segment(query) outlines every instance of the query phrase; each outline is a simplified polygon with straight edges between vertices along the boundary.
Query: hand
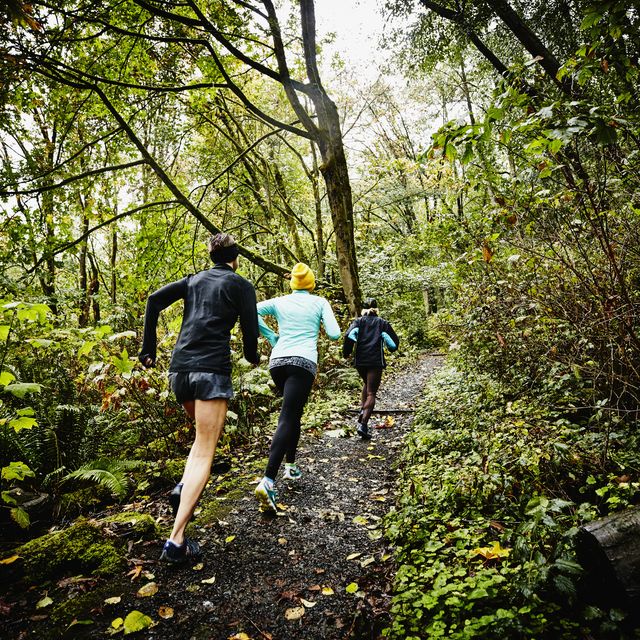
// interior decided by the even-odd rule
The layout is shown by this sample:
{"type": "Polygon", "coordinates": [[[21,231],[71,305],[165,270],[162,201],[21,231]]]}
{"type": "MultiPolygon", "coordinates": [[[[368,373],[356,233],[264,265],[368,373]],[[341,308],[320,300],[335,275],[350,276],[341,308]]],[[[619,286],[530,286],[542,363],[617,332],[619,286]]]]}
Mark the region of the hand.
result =
{"type": "Polygon", "coordinates": [[[155,366],[155,359],[150,356],[147,354],[143,354],[139,356],[139,360],[144,367],[146,368],[150,368],[155,366]]]}

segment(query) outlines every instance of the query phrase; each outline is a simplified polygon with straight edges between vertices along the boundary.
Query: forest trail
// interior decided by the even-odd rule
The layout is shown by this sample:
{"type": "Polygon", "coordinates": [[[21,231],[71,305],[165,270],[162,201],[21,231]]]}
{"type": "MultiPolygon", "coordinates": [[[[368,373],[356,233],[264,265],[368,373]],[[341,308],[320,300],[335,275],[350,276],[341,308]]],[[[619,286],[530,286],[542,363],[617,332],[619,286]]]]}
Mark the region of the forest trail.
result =
{"type": "MultiPolygon", "coordinates": [[[[77,620],[91,620],[91,624],[76,624],[62,635],[51,635],[52,629],[45,619],[28,621],[28,629],[13,627],[12,637],[107,638],[113,620],[137,610],[149,616],[155,624],[134,637],[206,640],[256,640],[376,638],[387,623],[394,564],[382,534],[381,520],[394,502],[394,463],[404,435],[413,420],[412,410],[427,379],[442,359],[437,356],[426,356],[384,378],[370,426],[394,419],[390,428],[374,428],[371,442],[338,433],[346,427],[354,434],[355,415],[342,416],[342,422],[317,437],[303,433],[297,458],[304,475],[297,483],[278,481],[280,513],[276,516],[260,513],[253,492],[262,462],[243,468],[239,458],[229,472],[214,478],[202,497],[203,512],[191,526],[191,535],[202,543],[204,555],[201,563],[176,567],[158,563],[161,541],[130,543],[128,560],[137,573],[95,583],[96,599],[92,609],[76,614],[77,620]],[[218,490],[231,473],[241,476],[232,493],[218,490]],[[152,581],[158,591],[147,598],[136,595],[139,589],[152,581]],[[205,517],[217,502],[225,507],[216,517],[205,517]],[[116,604],[103,604],[107,597],[121,598],[116,604]],[[401,410],[385,416],[384,410],[401,410]]],[[[161,500],[141,506],[141,510],[170,519],[164,495],[161,500]]]]}

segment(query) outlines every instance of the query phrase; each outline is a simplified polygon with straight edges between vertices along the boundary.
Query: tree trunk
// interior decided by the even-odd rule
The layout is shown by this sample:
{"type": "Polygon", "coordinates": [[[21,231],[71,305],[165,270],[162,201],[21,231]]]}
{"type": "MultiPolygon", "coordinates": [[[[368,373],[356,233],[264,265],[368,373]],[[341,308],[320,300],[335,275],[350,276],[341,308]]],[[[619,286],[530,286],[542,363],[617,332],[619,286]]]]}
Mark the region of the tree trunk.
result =
{"type": "MultiPolygon", "coordinates": [[[[88,240],[86,239],[80,244],[79,265],[79,289],[80,293],[78,303],[79,308],[78,317],[78,323],[79,327],[83,328],[87,326],[89,321],[90,305],[90,301],[88,291],[87,264],[88,240]]],[[[81,196],[80,199],[80,205],[83,212],[81,231],[81,235],[86,235],[89,229],[89,220],[81,196]]]]}
{"type": "Polygon", "coordinates": [[[317,275],[319,280],[323,280],[325,276],[326,263],[324,241],[324,233],[322,215],[322,205],[318,180],[319,176],[319,171],[315,143],[310,142],[313,163],[311,172],[309,174],[312,186],[314,197],[316,228],[316,245],[317,267],[317,275]]]}
{"type": "Polygon", "coordinates": [[[306,71],[311,84],[309,95],[315,107],[317,116],[317,127],[314,131],[323,163],[319,167],[325,181],[328,199],[336,241],[336,251],[341,280],[345,296],[351,313],[355,316],[359,314],[362,300],[358,272],[354,233],[353,203],[347,164],[343,143],[339,115],[335,104],[323,88],[317,66],[316,49],[315,9],[313,0],[299,0],[306,71]]]}
{"type": "Polygon", "coordinates": [[[578,557],[586,572],[583,587],[586,597],[592,601],[607,605],[637,610],[640,605],[640,507],[634,507],[590,523],[581,528],[576,539],[576,549],[578,557]]]}

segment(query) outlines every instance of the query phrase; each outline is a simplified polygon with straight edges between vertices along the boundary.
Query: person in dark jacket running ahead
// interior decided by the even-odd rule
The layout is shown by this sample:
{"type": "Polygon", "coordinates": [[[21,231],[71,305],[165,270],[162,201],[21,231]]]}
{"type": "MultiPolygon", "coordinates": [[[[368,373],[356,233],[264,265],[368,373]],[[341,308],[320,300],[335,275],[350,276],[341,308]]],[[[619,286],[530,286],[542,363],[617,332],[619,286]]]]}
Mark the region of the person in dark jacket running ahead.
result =
{"type": "Polygon", "coordinates": [[[357,433],[364,439],[371,439],[368,427],[368,422],[375,406],[376,396],[381,380],[383,370],[386,366],[384,351],[385,346],[391,351],[397,351],[399,344],[399,339],[389,322],[378,316],[377,301],[373,298],[367,298],[364,303],[361,317],[353,321],[345,334],[343,346],[343,354],[346,359],[351,355],[355,345],[354,364],[363,382],[360,410],[358,418],[357,433]]]}
{"type": "Polygon", "coordinates": [[[209,239],[208,248],[214,267],[166,285],[149,296],[145,314],[143,342],[139,359],[145,367],[155,366],[157,341],[156,330],[159,313],[178,300],[184,300],[182,326],[170,361],[169,376],[171,388],[189,416],[195,420],[195,439],[187,459],[181,482],[172,491],[170,498],[175,518],[173,529],[163,548],[161,560],[175,563],[200,556],[200,548],[196,542],[184,536],[184,532],[208,479],[218,440],[224,426],[228,401],[233,395],[231,379],[230,332],[239,318],[243,336],[244,357],[253,364],[258,364],[260,359],[257,349],[258,327],[255,290],[250,282],[235,273],[238,266],[238,247],[232,235],[220,233],[209,239]]]}

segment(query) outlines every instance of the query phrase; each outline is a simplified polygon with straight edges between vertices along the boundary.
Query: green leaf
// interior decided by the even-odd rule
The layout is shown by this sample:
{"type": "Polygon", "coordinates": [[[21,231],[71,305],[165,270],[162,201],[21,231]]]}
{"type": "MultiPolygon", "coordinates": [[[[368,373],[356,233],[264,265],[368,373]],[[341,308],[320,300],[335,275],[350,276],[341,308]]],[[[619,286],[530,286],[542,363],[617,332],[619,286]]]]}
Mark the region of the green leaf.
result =
{"type": "Polygon", "coordinates": [[[135,610],[128,614],[124,620],[124,634],[127,635],[148,628],[154,621],[148,616],[139,611],[135,610]]]}
{"type": "Polygon", "coordinates": [[[19,507],[15,507],[10,510],[10,516],[21,528],[25,529],[29,527],[30,523],[30,519],[28,513],[23,509],[19,507]]]}
{"type": "Polygon", "coordinates": [[[353,582],[346,586],[345,591],[350,594],[356,593],[358,591],[359,587],[357,583],[353,582]]]}
{"type": "Polygon", "coordinates": [[[38,609],[47,607],[53,604],[53,600],[50,596],[46,596],[37,602],[36,607],[38,609]]]}
{"type": "Polygon", "coordinates": [[[13,428],[17,432],[23,429],[31,429],[39,423],[33,418],[24,416],[9,421],[9,426],[13,428]]]}
{"type": "Polygon", "coordinates": [[[27,393],[38,393],[42,390],[42,385],[37,383],[11,383],[4,387],[3,391],[8,392],[19,398],[24,398],[27,393]]]}
{"type": "Polygon", "coordinates": [[[88,355],[97,343],[92,341],[85,341],[82,345],[78,351],[77,356],[80,357],[88,355]]]}
{"type": "Polygon", "coordinates": [[[15,376],[11,373],[9,371],[3,370],[0,374],[0,385],[5,386],[9,384],[14,380],[15,380],[15,376]]]}
{"type": "Polygon", "coordinates": [[[7,480],[16,480],[21,481],[28,477],[35,477],[34,472],[24,463],[20,461],[15,462],[11,462],[8,466],[2,467],[1,474],[2,479],[7,480]]]}
{"type": "Polygon", "coordinates": [[[0,325],[0,340],[3,341],[7,340],[9,333],[10,329],[10,325],[0,325]]]}
{"type": "Polygon", "coordinates": [[[134,368],[134,364],[129,358],[127,350],[123,349],[120,357],[116,356],[112,356],[112,362],[120,374],[126,377],[130,375],[134,368]]]}

